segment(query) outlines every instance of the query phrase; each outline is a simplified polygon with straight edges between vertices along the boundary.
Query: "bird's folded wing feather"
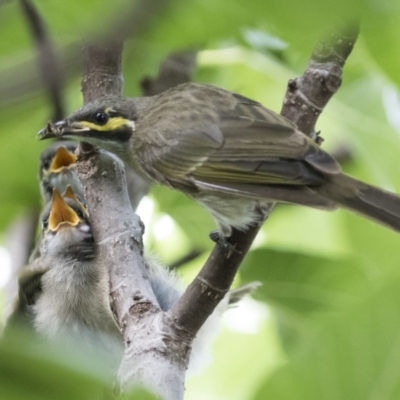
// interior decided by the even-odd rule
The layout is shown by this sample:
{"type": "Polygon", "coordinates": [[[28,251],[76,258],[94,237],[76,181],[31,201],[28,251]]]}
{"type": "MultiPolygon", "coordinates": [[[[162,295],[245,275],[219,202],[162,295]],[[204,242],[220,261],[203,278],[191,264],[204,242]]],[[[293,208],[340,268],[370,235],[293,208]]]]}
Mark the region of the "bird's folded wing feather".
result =
{"type": "Polygon", "coordinates": [[[42,289],[42,277],[48,270],[48,266],[41,264],[41,258],[37,258],[34,262],[28,265],[21,270],[18,275],[19,292],[19,296],[21,305],[32,305],[35,303],[37,296],[41,293],[42,289]]]}
{"type": "Polygon", "coordinates": [[[233,95],[235,99],[234,107],[229,110],[221,110],[215,107],[218,117],[198,124],[183,121],[180,126],[181,134],[172,136],[165,149],[153,163],[156,170],[167,171],[171,179],[190,178],[194,182],[199,181],[227,188],[233,187],[238,190],[237,184],[272,185],[319,185],[325,182],[325,175],[340,173],[340,167],[333,158],[323,151],[307,136],[296,130],[295,125],[281,116],[263,107],[258,103],[238,95],[233,95]]]}

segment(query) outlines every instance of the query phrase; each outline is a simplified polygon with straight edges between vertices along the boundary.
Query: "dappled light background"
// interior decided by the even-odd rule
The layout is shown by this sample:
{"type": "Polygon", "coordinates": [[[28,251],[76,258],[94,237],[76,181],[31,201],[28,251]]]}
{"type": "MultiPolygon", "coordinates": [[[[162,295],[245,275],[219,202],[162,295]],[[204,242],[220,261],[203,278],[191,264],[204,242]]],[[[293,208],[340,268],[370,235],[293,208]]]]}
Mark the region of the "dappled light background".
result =
{"type": "MultiPolygon", "coordinates": [[[[257,280],[263,283],[253,297],[226,312],[221,322],[221,330],[212,347],[213,362],[202,372],[188,379],[186,400],[212,399],[393,399],[400,398],[398,333],[400,329],[400,235],[346,211],[326,212],[279,204],[265,224],[239,271],[235,286],[257,280]]],[[[301,74],[316,43],[334,28],[361,18],[361,34],[344,68],[343,86],[326,107],[317,124],[325,149],[337,155],[347,173],[367,182],[400,193],[400,102],[398,92],[400,80],[400,34],[400,7],[396,1],[333,0],[322,2],[317,0],[267,1],[188,0],[165,2],[165,6],[147,10],[155,13],[149,25],[136,30],[128,24],[132,37],[126,42],[124,54],[124,95],[140,96],[140,79],[156,75],[161,62],[170,52],[185,49],[199,49],[195,81],[216,85],[254,99],[279,113],[288,80],[301,74]]],[[[48,143],[38,142],[34,136],[52,115],[36,66],[35,49],[18,2],[5,2],[0,4],[0,288],[4,290],[10,276],[9,255],[5,246],[9,230],[16,218],[40,205],[37,175],[39,154],[48,143]]],[[[162,187],[154,187],[139,205],[138,212],[146,225],[145,248],[167,266],[195,250],[200,256],[178,268],[177,272],[188,285],[205,261],[213,245],[207,235],[215,226],[206,212],[181,194],[162,187]]],[[[104,39],[112,37],[130,1],[113,2],[96,0],[59,2],[41,0],[34,2],[44,19],[63,66],[67,114],[81,105],[80,81],[81,39],[90,35],[104,39]]],[[[65,382],[78,382],[81,386],[94,384],[91,373],[70,363],[65,382]]],[[[7,377],[5,369],[16,355],[0,346],[0,388],[7,377]]],[[[31,368],[26,366],[37,361],[28,357],[14,372],[21,381],[31,368]]],[[[7,384],[8,399],[13,399],[13,385],[7,384]]],[[[52,367],[45,364],[50,378],[53,372],[52,367]]]]}

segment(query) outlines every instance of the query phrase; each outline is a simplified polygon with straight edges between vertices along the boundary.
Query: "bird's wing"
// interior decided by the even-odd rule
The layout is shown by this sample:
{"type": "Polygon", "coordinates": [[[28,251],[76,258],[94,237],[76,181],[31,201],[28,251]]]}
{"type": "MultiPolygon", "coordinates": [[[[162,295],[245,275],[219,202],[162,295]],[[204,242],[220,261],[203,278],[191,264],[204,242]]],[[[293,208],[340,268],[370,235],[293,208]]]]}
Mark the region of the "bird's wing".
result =
{"type": "Polygon", "coordinates": [[[32,263],[21,269],[22,270],[18,273],[19,295],[20,302],[22,306],[28,305],[32,305],[36,302],[37,296],[42,292],[42,276],[48,271],[48,267],[42,264],[40,258],[38,258],[32,262],[32,263]]]}
{"type": "Polygon", "coordinates": [[[297,130],[294,124],[283,117],[263,107],[259,103],[238,95],[231,95],[231,107],[214,106],[214,116],[209,112],[209,119],[201,118],[196,121],[184,121],[178,126],[182,133],[171,136],[165,147],[152,162],[154,168],[161,172],[168,171],[168,175],[173,179],[183,177],[191,179],[194,183],[198,182],[209,183],[225,189],[237,184],[266,185],[319,185],[325,182],[325,175],[340,173],[340,168],[334,159],[321,149],[309,138],[297,130]]]}
{"type": "Polygon", "coordinates": [[[33,318],[32,311],[29,306],[35,304],[36,300],[42,289],[41,278],[48,270],[42,264],[39,257],[32,262],[21,269],[18,274],[18,280],[19,288],[18,295],[9,306],[5,313],[7,318],[5,318],[6,324],[4,334],[5,335],[12,331],[13,327],[16,325],[24,324],[24,326],[31,326],[33,318]]]}
{"type": "Polygon", "coordinates": [[[258,103],[236,95],[236,105],[232,112],[220,114],[220,128],[224,138],[223,146],[209,156],[206,162],[194,172],[194,178],[211,179],[215,176],[222,177],[225,182],[263,184],[318,185],[325,181],[324,175],[338,173],[340,168],[334,159],[321,149],[309,138],[296,129],[294,125],[285,118],[263,107],[258,103]]]}

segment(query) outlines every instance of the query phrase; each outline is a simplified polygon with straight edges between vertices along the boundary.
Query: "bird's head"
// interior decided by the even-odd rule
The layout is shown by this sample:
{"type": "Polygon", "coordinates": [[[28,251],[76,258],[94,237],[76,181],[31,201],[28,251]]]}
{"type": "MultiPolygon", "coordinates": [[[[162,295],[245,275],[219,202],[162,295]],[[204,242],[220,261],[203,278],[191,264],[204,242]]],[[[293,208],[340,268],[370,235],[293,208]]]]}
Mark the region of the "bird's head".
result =
{"type": "Polygon", "coordinates": [[[77,258],[85,257],[89,254],[93,257],[94,250],[93,237],[87,213],[83,205],[74,195],[70,188],[61,196],[57,189],[54,189],[51,202],[44,211],[41,218],[42,222],[42,243],[41,250],[43,254],[56,255],[60,257],[77,258]],[[84,254],[78,254],[81,250],[84,254]]]}
{"type": "Polygon", "coordinates": [[[40,169],[39,171],[40,175],[48,175],[52,173],[59,173],[74,166],[77,158],[74,153],[77,146],[76,143],[69,141],[58,141],[44,150],[40,157],[40,169]]]}
{"type": "Polygon", "coordinates": [[[43,197],[46,203],[51,201],[54,187],[61,193],[65,191],[68,185],[72,186],[75,193],[82,196],[82,191],[76,171],[76,162],[77,158],[74,152],[77,146],[76,143],[69,141],[58,141],[43,151],[40,158],[40,162],[39,175],[41,191],[43,197]]]}
{"type": "Polygon", "coordinates": [[[106,96],[87,104],[64,120],[54,123],[49,123],[47,127],[41,130],[38,135],[41,140],[53,137],[75,137],[104,148],[124,147],[125,143],[128,142],[135,130],[136,113],[135,100],[129,98],[114,96],[106,96]]]}

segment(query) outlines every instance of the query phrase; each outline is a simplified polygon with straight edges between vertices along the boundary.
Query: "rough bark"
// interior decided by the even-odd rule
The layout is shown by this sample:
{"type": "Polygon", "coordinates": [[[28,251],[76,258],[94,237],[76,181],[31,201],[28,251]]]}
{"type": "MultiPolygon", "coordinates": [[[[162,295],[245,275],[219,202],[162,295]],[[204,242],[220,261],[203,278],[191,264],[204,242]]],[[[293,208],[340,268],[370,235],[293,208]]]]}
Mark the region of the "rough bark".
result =
{"type": "Polygon", "coordinates": [[[183,399],[184,377],[185,366],[170,347],[166,345],[163,332],[159,329],[161,313],[158,304],[148,280],[143,258],[143,245],[142,240],[143,226],[131,208],[126,187],[123,164],[116,158],[108,153],[96,149],[91,146],[80,145],[78,163],[78,174],[83,186],[90,213],[93,235],[98,247],[98,260],[108,266],[109,271],[111,304],[120,326],[125,345],[125,351],[119,374],[120,384],[125,389],[137,384],[143,385],[164,399],[183,399]]]}

